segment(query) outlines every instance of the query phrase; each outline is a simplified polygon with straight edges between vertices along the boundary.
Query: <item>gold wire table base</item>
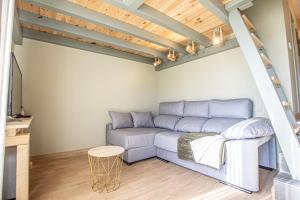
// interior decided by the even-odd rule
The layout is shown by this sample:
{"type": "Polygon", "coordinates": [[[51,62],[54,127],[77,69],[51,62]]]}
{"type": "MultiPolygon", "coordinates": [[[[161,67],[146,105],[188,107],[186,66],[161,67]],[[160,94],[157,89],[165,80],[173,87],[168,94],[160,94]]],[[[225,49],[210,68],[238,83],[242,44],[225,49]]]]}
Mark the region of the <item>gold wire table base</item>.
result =
{"type": "Polygon", "coordinates": [[[91,174],[92,184],[92,188],[94,192],[102,193],[105,189],[106,192],[111,192],[116,190],[120,187],[121,179],[121,175],[123,163],[123,153],[120,154],[107,157],[98,157],[88,154],[89,165],[91,174]]]}

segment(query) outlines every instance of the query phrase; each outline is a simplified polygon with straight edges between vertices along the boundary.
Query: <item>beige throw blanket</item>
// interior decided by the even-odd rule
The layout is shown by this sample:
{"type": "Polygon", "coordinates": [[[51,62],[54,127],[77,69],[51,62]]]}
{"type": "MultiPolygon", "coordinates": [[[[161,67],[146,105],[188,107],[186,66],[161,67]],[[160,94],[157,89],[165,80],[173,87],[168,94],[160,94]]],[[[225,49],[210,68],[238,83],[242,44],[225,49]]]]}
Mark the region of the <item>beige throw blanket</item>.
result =
{"type": "Polygon", "coordinates": [[[226,139],[222,136],[220,135],[217,135],[213,136],[208,136],[197,139],[190,142],[190,143],[194,158],[194,161],[200,164],[206,165],[217,169],[220,169],[223,164],[224,164],[225,160],[225,143],[226,139]]]}

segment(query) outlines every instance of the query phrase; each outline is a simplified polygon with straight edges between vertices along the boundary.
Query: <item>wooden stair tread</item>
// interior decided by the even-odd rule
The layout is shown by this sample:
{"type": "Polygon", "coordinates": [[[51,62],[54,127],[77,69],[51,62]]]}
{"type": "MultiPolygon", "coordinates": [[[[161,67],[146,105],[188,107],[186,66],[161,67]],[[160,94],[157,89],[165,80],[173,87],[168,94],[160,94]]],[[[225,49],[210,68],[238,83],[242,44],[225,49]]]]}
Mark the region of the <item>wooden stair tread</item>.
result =
{"type": "Polygon", "coordinates": [[[244,21],[250,32],[256,32],[256,28],[255,27],[246,15],[242,15],[242,17],[244,21]]]}
{"type": "Polygon", "coordinates": [[[257,34],[251,33],[251,36],[253,40],[254,41],[256,46],[258,46],[256,47],[261,49],[264,48],[264,44],[263,43],[256,35],[257,34]]]}
{"type": "Polygon", "coordinates": [[[300,134],[300,125],[299,125],[293,129],[294,133],[298,135],[300,134]]]}
{"type": "Polygon", "coordinates": [[[273,83],[276,87],[280,87],[281,85],[281,83],[279,79],[274,76],[271,76],[271,79],[273,83]]]}
{"type": "Polygon", "coordinates": [[[287,109],[288,107],[289,109],[289,102],[286,101],[282,101],[282,106],[287,109]]]}
{"type": "Polygon", "coordinates": [[[272,66],[272,62],[271,61],[264,53],[260,53],[260,55],[265,66],[270,67],[272,66]]]}

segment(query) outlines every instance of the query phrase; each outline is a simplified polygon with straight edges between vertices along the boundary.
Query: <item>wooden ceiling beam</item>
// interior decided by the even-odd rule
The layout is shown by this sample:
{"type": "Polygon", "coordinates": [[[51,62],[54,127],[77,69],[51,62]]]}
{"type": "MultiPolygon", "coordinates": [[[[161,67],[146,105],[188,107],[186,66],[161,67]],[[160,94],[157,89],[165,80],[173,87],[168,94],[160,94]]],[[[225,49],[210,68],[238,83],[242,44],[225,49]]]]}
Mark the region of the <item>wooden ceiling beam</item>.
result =
{"type": "Polygon", "coordinates": [[[207,8],[208,10],[214,14],[228,26],[230,27],[229,21],[228,18],[228,13],[225,9],[225,6],[218,0],[198,0],[201,4],[207,8]]]}
{"type": "Polygon", "coordinates": [[[153,60],[153,59],[134,54],[117,50],[111,48],[98,46],[99,45],[90,44],[83,42],[78,41],[71,39],[65,38],[60,36],[56,36],[52,34],[51,34],[24,28],[23,33],[23,37],[26,38],[35,40],[54,44],[73,48],[92,52],[116,57],[130,60],[134,61],[148,64],[152,64],[153,60]]]}
{"type": "Polygon", "coordinates": [[[19,10],[21,24],[22,23],[33,25],[53,30],[64,33],[91,40],[127,49],[139,52],[156,57],[164,58],[166,55],[162,52],[146,47],[139,45],[120,39],[109,36],[98,32],[75,26],[55,20],[44,17],[28,12],[19,10]]]}
{"type": "Polygon", "coordinates": [[[22,45],[23,42],[22,29],[21,25],[19,21],[19,14],[17,8],[15,7],[14,15],[13,30],[13,39],[14,43],[18,45],[22,45]]]}
{"type": "Polygon", "coordinates": [[[210,39],[202,34],[189,27],[185,25],[157,10],[145,4],[142,5],[137,9],[130,7],[123,3],[119,0],[104,0],[108,3],[115,6],[128,11],[134,14],[152,22],[158,25],[168,29],[185,37],[189,40],[190,40],[194,41],[204,46],[210,46],[212,43],[210,39]]]}
{"type": "Polygon", "coordinates": [[[171,61],[165,62],[155,68],[156,71],[159,71],[176,66],[189,62],[195,60],[205,57],[222,52],[228,50],[238,47],[239,45],[236,39],[235,38],[227,41],[225,41],[224,45],[220,46],[213,46],[202,49],[195,55],[191,55],[189,54],[181,57],[175,62],[169,62],[171,61]]]}
{"type": "Polygon", "coordinates": [[[185,47],[182,45],[162,37],[156,34],[146,31],[135,26],[116,19],[112,17],[103,14],[70,2],[63,0],[58,1],[48,0],[25,0],[25,2],[31,3],[53,11],[79,19],[92,23],[97,25],[104,26],[113,30],[125,33],[155,44],[168,48],[171,48],[177,51],[182,53],[186,53],[185,51],[185,47]]]}

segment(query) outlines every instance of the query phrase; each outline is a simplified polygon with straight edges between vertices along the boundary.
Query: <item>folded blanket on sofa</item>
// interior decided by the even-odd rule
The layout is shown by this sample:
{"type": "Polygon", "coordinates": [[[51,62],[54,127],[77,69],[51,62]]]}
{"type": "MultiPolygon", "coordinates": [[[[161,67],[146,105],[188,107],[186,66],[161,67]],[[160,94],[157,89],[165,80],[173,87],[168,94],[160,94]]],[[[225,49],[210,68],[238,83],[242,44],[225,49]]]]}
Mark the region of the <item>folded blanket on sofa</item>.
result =
{"type": "Polygon", "coordinates": [[[220,135],[216,135],[214,136],[210,136],[202,137],[198,139],[191,141],[190,143],[194,158],[195,162],[212,167],[218,169],[220,169],[223,164],[224,164],[225,160],[225,144],[226,138],[220,135]]]}
{"type": "Polygon", "coordinates": [[[179,137],[177,145],[177,149],[178,158],[179,158],[183,160],[195,161],[194,158],[190,143],[190,142],[198,139],[204,137],[208,136],[212,136],[219,135],[216,133],[206,133],[198,132],[196,133],[186,133],[179,137]]]}

